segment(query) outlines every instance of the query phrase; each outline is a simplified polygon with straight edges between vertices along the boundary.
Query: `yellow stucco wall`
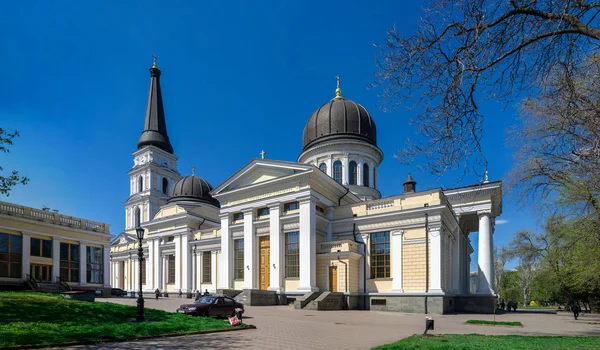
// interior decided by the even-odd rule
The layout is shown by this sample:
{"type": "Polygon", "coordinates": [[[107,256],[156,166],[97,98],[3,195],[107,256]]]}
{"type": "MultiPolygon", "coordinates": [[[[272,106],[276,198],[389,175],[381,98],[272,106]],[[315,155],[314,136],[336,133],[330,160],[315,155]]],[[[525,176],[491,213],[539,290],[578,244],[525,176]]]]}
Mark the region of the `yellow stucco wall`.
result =
{"type": "Polygon", "coordinates": [[[419,244],[412,244],[404,245],[402,254],[403,266],[403,290],[406,292],[424,292],[426,285],[425,281],[426,271],[426,264],[425,243],[421,243],[419,244]]]}
{"type": "MultiPolygon", "coordinates": [[[[10,227],[10,229],[0,229],[0,232],[12,234],[21,235],[21,231],[31,232],[32,236],[39,238],[48,239],[58,235],[61,241],[70,240],[74,242],[78,242],[82,240],[98,243],[101,246],[109,243],[110,237],[108,234],[104,234],[91,232],[86,232],[82,230],[75,229],[65,226],[17,220],[15,220],[2,216],[0,219],[0,225],[3,226],[10,227]]],[[[88,243],[89,245],[93,243],[88,243]]]]}
{"type": "Polygon", "coordinates": [[[371,279],[367,280],[367,288],[369,292],[374,292],[383,293],[390,292],[392,289],[392,280],[391,278],[389,279],[371,279]]]}

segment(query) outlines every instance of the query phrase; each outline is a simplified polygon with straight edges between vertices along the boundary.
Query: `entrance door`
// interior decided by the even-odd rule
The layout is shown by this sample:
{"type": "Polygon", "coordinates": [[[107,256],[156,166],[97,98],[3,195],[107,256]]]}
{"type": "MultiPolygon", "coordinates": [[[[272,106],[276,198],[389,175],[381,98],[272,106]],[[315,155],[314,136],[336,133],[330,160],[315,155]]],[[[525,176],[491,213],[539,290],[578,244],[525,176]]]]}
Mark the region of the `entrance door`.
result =
{"type": "Polygon", "coordinates": [[[262,290],[268,289],[270,282],[270,236],[259,237],[259,251],[260,263],[259,261],[260,270],[259,274],[260,288],[262,290]]]}
{"type": "Polygon", "coordinates": [[[52,266],[50,265],[31,264],[30,267],[30,273],[33,279],[40,282],[51,282],[51,274],[52,266]]]}
{"type": "Polygon", "coordinates": [[[331,292],[337,292],[338,290],[338,279],[337,266],[329,266],[329,288],[331,292]]]}
{"type": "Polygon", "coordinates": [[[125,276],[125,263],[124,261],[120,261],[119,264],[119,270],[120,268],[119,274],[120,278],[119,283],[119,288],[125,290],[125,282],[124,284],[125,276]]]}

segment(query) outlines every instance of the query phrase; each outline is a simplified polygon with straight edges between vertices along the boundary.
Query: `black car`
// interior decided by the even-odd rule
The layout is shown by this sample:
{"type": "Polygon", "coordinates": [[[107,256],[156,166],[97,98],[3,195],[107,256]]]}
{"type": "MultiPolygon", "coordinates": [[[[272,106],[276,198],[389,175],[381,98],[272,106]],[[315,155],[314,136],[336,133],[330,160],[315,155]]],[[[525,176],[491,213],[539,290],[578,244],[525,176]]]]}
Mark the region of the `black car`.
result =
{"type": "Polygon", "coordinates": [[[222,316],[226,317],[235,315],[237,310],[238,314],[243,314],[244,310],[243,304],[237,302],[231,298],[223,296],[207,296],[199,298],[194,304],[185,304],[180,306],[176,311],[179,312],[194,316],[222,316]]]}
{"type": "Polygon", "coordinates": [[[119,288],[112,288],[111,291],[111,295],[113,296],[122,297],[127,295],[127,291],[125,291],[119,288]]]}

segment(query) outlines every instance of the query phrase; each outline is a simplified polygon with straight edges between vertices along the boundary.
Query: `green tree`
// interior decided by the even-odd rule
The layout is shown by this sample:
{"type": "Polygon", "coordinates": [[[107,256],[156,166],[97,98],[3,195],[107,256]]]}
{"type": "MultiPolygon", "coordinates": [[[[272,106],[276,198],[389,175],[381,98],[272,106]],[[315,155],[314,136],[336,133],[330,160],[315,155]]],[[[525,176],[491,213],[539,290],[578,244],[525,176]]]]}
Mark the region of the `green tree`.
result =
{"type": "MultiPolygon", "coordinates": [[[[11,189],[16,185],[19,184],[25,185],[29,182],[29,178],[22,176],[20,176],[18,170],[14,170],[7,176],[0,175],[0,193],[9,197],[11,189]]],[[[9,147],[13,144],[13,139],[19,136],[18,131],[10,133],[1,128],[0,129],[0,152],[9,153],[10,151],[9,147]]],[[[0,165],[0,173],[5,169],[0,165]]]]}

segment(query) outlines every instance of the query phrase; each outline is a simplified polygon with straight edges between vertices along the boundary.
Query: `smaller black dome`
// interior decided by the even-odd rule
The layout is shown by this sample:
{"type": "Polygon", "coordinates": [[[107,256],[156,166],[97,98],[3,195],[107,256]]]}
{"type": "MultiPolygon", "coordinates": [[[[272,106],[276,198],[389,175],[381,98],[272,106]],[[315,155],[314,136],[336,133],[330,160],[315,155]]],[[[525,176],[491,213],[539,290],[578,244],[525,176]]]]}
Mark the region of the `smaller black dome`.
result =
{"type": "Polygon", "coordinates": [[[210,192],[213,188],[207,181],[194,175],[181,178],[172,188],[167,203],[182,201],[202,202],[219,207],[219,202],[210,195],[210,192]]]}

